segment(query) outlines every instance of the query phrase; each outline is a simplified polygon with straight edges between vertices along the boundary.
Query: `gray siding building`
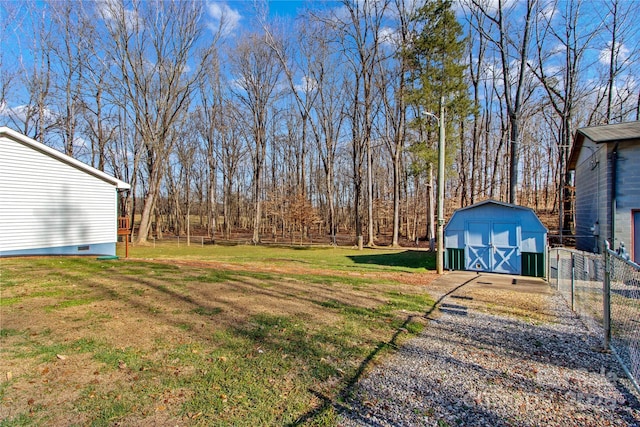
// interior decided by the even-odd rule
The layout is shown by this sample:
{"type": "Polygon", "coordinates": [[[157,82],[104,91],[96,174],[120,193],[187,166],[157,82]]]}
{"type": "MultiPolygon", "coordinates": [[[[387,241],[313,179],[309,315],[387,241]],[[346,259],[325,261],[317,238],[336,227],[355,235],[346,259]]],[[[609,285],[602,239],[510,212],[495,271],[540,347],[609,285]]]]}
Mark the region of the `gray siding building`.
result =
{"type": "Polygon", "coordinates": [[[622,243],[634,262],[640,262],[640,121],[617,124],[582,128],[577,131],[568,166],[575,174],[575,232],[577,249],[599,253],[603,250],[605,239],[609,242],[612,249],[618,249],[622,243]]]}

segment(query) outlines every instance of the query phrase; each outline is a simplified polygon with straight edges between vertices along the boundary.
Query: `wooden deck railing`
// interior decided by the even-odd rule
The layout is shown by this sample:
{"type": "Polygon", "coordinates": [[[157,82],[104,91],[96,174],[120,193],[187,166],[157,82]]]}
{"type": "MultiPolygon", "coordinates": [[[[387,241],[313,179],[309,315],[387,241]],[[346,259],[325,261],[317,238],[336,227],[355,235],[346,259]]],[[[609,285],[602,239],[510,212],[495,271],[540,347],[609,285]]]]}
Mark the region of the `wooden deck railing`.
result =
{"type": "Polygon", "coordinates": [[[118,217],[118,235],[127,235],[131,234],[130,225],[130,218],[128,217],[118,217]]]}
{"type": "Polygon", "coordinates": [[[130,224],[130,217],[118,217],[118,226],[117,235],[121,235],[124,236],[125,246],[125,257],[128,258],[129,250],[129,237],[131,233],[130,224]]]}

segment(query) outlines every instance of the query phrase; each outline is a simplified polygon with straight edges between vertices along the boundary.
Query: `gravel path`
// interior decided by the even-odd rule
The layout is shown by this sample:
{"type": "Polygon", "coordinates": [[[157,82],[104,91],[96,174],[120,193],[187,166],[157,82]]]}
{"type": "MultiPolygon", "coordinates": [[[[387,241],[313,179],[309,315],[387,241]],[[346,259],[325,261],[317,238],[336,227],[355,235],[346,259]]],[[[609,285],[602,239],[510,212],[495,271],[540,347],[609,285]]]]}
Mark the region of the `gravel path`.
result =
{"type": "Polygon", "coordinates": [[[433,313],[422,335],[405,343],[393,356],[374,368],[357,383],[352,396],[346,403],[339,425],[350,426],[640,426],[640,405],[611,354],[598,351],[599,341],[588,333],[558,293],[548,291],[542,298],[548,318],[544,321],[495,314],[491,304],[478,304],[474,294],[483,283],[471,278],[467,285],[442,289],[429,292],[436,298],[440,297],[438,313],[433,313]]]}

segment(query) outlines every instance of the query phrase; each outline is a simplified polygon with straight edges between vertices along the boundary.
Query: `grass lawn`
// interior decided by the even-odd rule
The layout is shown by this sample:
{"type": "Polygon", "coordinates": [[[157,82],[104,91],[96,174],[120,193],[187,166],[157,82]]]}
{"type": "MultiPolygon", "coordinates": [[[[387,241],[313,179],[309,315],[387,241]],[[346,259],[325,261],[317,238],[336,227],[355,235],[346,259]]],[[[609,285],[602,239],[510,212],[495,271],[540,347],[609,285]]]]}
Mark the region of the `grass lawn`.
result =
{"type": "Polygon", "coordinates": [[[421,316],[434,304],[424,288],[434,277],[432,254],[418,251],[366,250],[362,251],[334,248],[297,248],[241,246],[180,246],[132,247],[129,260],[99,261],[94,257],[0,258],[0,426],[26,425],[335,425],[337,409],[350,388],[370,365],[403,340],[420,331],[425,323],[421,316]]]}

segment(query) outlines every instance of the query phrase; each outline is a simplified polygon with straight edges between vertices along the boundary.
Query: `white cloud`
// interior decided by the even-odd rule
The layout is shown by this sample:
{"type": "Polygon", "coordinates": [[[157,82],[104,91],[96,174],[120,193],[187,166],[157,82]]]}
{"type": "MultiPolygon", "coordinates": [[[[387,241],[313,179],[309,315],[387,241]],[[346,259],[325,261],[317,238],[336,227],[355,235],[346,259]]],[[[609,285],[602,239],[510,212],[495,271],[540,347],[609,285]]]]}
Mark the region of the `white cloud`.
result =
{"type": "Polygon", "coordinates": [[[555,16],[557,11],[555,7],[555,3],[550,2],[546,4],[539,10],[539,13],[543,16],[549,21],[551,21],[554,17],[555,16]]]}
{"type": "MultiPolygon", "coordinates": [[[[488,13],[492,14],[497,13],[500,4],[499,0],[477,0],[477,4],[484,10],[488,13]]],[[[454,10],[458,16],[464,13],[464,9],[475,8],[477,7],[469,0],[454,0],[452,5],[454,10]]],[[[507,11],[523,2],[519,0],[502,0],[502,8],[504,12],[508,12],[507,11]]]]}
{"type": "MultiPolygon", "coordinates": [[[[350,24],[352,20],[350,7],[340,2],[338,6],[327,9],[329,14],[328,18],[335,23],[340,24],[350,24]]],[[[367,13],[373,13],[374,10],[381,10],[385,4],[385,0],[351,0],[351,10],[358,11],[357,16],[361,16],[365,11],[365,7],[367,13]]],[[[393,15],[394,11],[392,7],[387,6],[384,12],[388,16],[389,14],[393,15]]]]}
{"type": "Polygon", "coordinates": [[[496,86],[501,88],[503,87],[502,74],[502,69],[501,65],[497,62],[491,62],[487,60],[483,64],[481,72],[481,77],[490,80],[494,80],[496,86]]]}
{"type": "MultiPolygon", "coordinates": [[[[29,117],[33,118],[37,118],[38,114],[32,106],[26,105],[21,105],[13,107],[9,107],[5,101],[0,106],[0,117],[8,117],[16,121],[24,123],[29,117]]],[[[42,119],[46,122],[53,122],[57,116],[55,112],[47,108],[43,109],[43,115],[42,119]]]]}
{"type": "Polygon", "coordinates": [[[100,15],[107,21],[112,21],[116,19],[116,15],[115,11],[118,6],[116,2],[112,0],[100,0],[95,2],[95,6],[100,15]]]}
{"type": "MultiPolygon", "coordinates": [[[[618,44],[614,50],[614,54],[616,57],[616,62],[619,64],[626,62],[630,55],[630,50],[623,44],[618,44]]],[[[602,49],[599,53],[599,62],[602,64],[607,65],[610,63],[611,53],[611,42],[608,42],[606,48],[602,49]]]]}
{"type": "Polygon", "coordinates": [[[553,65],[547,64],[545,65],[544,66],[544,74],[547,78],[547,79],[551,81],[555,80],[559,82],[562,77],[565,70],[565,68],[559,65],[553,65]]]}
{"type": "Polygon", "coordinates": [[[99,13],[108,24],[110,24],[120,19],[120,14],[124,13],[124,19],[128,30],[134,28],[135,24],[140,24],[139,17],[136,11],[127,9],[121,3],[116,0],[100,0],[95,3],[95,6],[99,13]]]}
{"type": "Polygon", "coordinates": [[[388,27],[380,28],[379,34],[379,38],[380,42],[384,45],[388,45],[392,47],[396,47],[400,45],[400,36],[396,30],[392,28],[388,27]]]}
{"type": "Polygon", "coordinates": [[[246,80],[241,76],[239,77],[230,79],[229,82],[230,87],[235,91],[244,92],[242,93],[246,92],[246,88],[247,84],[246,80]]]}
{"type": "Polygon", "coordinates": [[[78,152],[84,150],[88,150],[91,148],[91,144],[88,140],[81,136],[75,136],[75,137],[73,141],[74,152],[78,152]]]}
{"type": "Polygon", "coordinates": [[[240,25],[242,18],[241,14],[237,10],[233,9],[223,2],[209,2],[207,5],[207,11],[211,21],[208,26],[214,32],[221,32],[222,35],[228,35],[235,31],[240,25]]]}
{"type": "MultiPolygon", "coordinates": [[[[614,82],[612,89],[614,100],[614,102],[619,102],[622,100],[626,100],[631,104],[630,108],[634,107],[637,100],[636,94],[640,83],[633,75],[620,75],[614,82]]],[[[605,93],[609,88],[608,84],[601,84],[598,88],[598,93],[605,93]]]]}
{"type": "Polygon", "coordinates": [[[318,86],[317,82],[315,79],[305,76],[303,76],[301,80],[300,84],[295,85],[295,90],[298,92],[308,93],[316,90],[318,86]]]}
{"type": "Polygon", "coordinates": [[[340,6],[329,9],[328,18],[333,22],[337,24],[348,22],[352,19],[348,8],[344,5],[340,5],[340,6]]]}

